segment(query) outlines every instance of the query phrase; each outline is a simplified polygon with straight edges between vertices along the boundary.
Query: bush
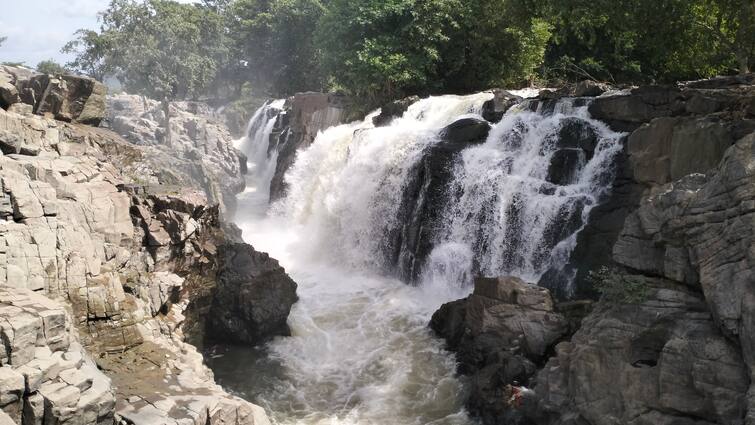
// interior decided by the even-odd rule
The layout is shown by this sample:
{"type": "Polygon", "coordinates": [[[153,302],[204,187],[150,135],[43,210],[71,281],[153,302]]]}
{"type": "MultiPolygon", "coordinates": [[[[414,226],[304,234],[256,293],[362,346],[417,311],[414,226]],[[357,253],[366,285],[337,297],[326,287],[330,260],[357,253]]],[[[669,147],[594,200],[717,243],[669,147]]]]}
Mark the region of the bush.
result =
{"type": "Polygon", "coordinates": [[[591,271],[588,276],[588,280],[601,295],[603,300],[613,303],[630,304],[636,304],[644,302],[649,297],[651,289],[646,280],[643,276],[634,275],[630,275],[617,268],[604,266],[595,271],[591,271]]]}

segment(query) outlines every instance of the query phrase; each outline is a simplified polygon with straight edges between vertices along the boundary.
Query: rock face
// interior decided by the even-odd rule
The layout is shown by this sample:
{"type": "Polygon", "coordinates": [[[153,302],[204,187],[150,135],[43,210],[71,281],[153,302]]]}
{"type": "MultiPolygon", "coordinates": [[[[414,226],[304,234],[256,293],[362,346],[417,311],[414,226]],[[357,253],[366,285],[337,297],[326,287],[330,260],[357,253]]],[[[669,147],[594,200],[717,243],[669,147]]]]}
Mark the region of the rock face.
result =
{"type": "Polygon", "coordinates": [[[213,305],[213,313],[210,318],[209,329],[213,339],[238,343],[257,343],[276,335],[289,335],[290,331],[286,322],[292,305],[298,300],[296,293],[297,284],[287,276],[276,260],[263,253],[256,252],[251,246],[243,244],[231,244],[221,247],[219,254],[222,259],[218,276],[218,286],[213,305]]]}
{"type": "Polygon", "coordinates": [[[411,96],[406,98],[397,100],[387,104],[381,107],[381,112],[373,118],[373,124],[377,127],[388,125],[394,118],[401,117],[413,103],[415,103],[420,100],[419,96],[411,96]]]}
{"type": "Polygon", "coordinates": [[[26,69],[3,66],[0,69],[0,107],[7,109],[12,105],[21,102],[32,106],[34,114],[43,115],[48,114],[57,120],[87,124],[98,126],[105,116],[107,88],[101,83],[88,77],[68,75],[58,76],[35,74],[26,69]]]}
{"type": "MultiPolygon", "coordinates": [[[[755,90],[751,76],[700,81],[673,87],[642,87],[618,95],[597,97],[589,105],[590,112],[617,130],[626,131],[625,151],[620,158],[611,199],[592,210],[590,222],[580,234],[570,260],[580,296],[590,296],[595,290],[585,278],[587,271],[608,265],[643,285],[647,293],[639,300],[619,301],[604,297],[578,325],[552,341],[559,344],[535,360],[525,379],[514,374],[499,373],[492,387],[499,391],[515,379],[533,390],[515,414],[502,408],[500,397],[478,392],[478,370],[505,370],[499,361],[506,356],[480,356],[472,378],[473,394],[467,404],[487,424],[510,423],[602,425],[615,424],[755,424],[753,361],[755,259],[752,248],[755,235],[755,90]],[[496,422],[505,417],[511,422],[496,422]]],[[[474,327],[458,325],[468,319],[471,300],[479,296],[477,289],[469,299],[445,305],[433,320],[433,327],[448,339],[450,347],[458,352],[463,372],[471,352],[480,344],[474,327]]],[[[504,326],[511,320],[484,313],[482,323],[493,330],[504,326]]],[[[517,347],[501,332],[490,339],[487,346],[517,347]]],[[[562,149],[581,149],[586,156],[591,148],[567,143],[562,149]]],[[[553,277],[546,274],[539,284],[547,286],[553,277]]],[[[568,304],[557,304],[565,317],[568,304]]]]}
{"type": "Polygon", "coordinates": [[[62,305],[30,290],[1,286],[0,291],[0,335],[4,343],[4,349],[0,356],[0,421],[5,415],[6,423],[29,424],[67,423],[101,425],[114,423],[115,394],[109,378],[102,373],[79,344],[71,338],[71,319],[62,305]]]}
{"type": "Polygon", "coordinates": [[[465,299],[446,304],[433,315],[430,326],[438,335],[446,339],[448,348],[456,353],[460,372],[471,376],[471,392],[467,406],[472,414],[481,416],[485,424],[507,424],[526,423],[521,411],[508,404],[510,394],[505,394],[506,385],[515,381],[526,386],[553,345],[569,333],[569,323],[566,317],[555,311],[554,303],[548,290],[512,277],[495,279],[476,278],[473,294],[465,299]]]}
{"type": "Polygon", "coordinates": [[[108,124],[111,129],[134,144],[147,147],[146,151],[151,153],[143,157],[139,165],[147,163],[156,173],[140,175],[144,183],[196,187],[201,188],[210,203],[219,203],[223,213],[229,217],[233,215],[236,205],[235,196],[245,188],[244,176],[247,159],[232,145],[232,137],[219,116],[215,115],[206,105],[194,102],[171,102],[171,146],[167,146],[164,125],[164,111],[159,102],[134,95],[121,94],[108,97],[108,124]]]}
{"type": "Polygon", "coordinates": [[[281,114],[271,137],[270,145],[271,149],[277,149],[278,153],[277,166],[271,182],[270,191],[270,200],[274,201],[283,197],[286,191],[285,174],[294,162],[297,150],[308,146],[312,143],[319,132],[329,127],[340,124],[354,118],[350,108],[350,99],[342,95],[311,92],[306,93],[300,93],[288,99],[284,107],[285,113],[281,114]]]}
{"type": "Polygon", "coordinates": [[[705,300],[697,293],[682,285],[661,279],[647,278],[648,284],[653,289],[647,300],[635,305],[620,305],[603,302],[582,322],[582,327],[569,342],[560,343],[556,348],[556,356],[549,360],[538,375],[534,389],[540,400],[537,423],[568,424],[577,423],[596,424],[743,424],[743,416],[747,409],[747,389],[749,385],[749,376],[739,346],[721,333],[707,308],[705,300]]]}
{"type": "MultiPolygon", "coordinates": [[[[240,236],[222,225],[219,207],[207,199],[206,188],[193,178],[181,186],[143,178],[171,172],[173,154],[162,149],[132,144],[111,131],[35,115],[30,108],[16,108],[14,103],[8,111],[0,109],[0,285],[0,330],[6,343],[0,377],[8,382],[0,386],[0,407],[16,421],[24,414],[24,423],[151,424],[269,424],[263,409],[225,393],[214,381],[201,356],[185,339],[202,342],[206,323],[202,314],[210,311],[218,288],[218,272],[237,272],[218,255],[224,245],[236,243],[240,236]],[[47,374],[37,383],[23,375],[35,376],[37,368],[47,374]],[[96,360],[96,367],[85,358],[79,345],[96,360]]],[[[273,285],[288,278],[282,269],[265,270],[273,285]]],[[[258,274],[254,288],[272,294],[258,274]]],[[[269,337],[265,332],[285,332],[277,329],[259,329],[255,336],[269,337]]]]}

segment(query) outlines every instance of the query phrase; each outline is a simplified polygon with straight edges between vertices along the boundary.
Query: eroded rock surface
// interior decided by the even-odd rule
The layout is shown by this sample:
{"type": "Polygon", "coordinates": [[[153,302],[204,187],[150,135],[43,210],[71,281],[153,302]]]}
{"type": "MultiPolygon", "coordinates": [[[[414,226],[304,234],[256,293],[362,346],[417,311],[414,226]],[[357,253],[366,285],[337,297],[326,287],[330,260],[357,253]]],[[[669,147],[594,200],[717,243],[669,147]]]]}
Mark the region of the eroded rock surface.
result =
{"type": "MultiPolygon", "coordinates": [[[[206,323],[200,314],[216,295],[220,246],[239,241],[239,235],[221,224],[220,208],[208,200],[207,192],[195,179],[184,185],[172,185],[163,180],[145,181],[144,177],[166,172],[169,154],[152,146],[138,146],[107,130],[35,115],[31,109],[11,107],[0,111],[0,241],[0,318],[10,313],[6,335],[6,358],[0,357],[9,386],[0,386],[0,405],[16,421],[30,409],[30,423],[163,424],[268,424],[264,410],[228,394],[216,385],[198,350],[184,341],[189,337],[201,341],[206,323]],[[57,376],[41,381],[38,391],[17,386],[19,375],[12,371],[47,353],[36,349],[42,347],[67,361],[68,352],[87,351],[110,379],[107,383],[82,368],[86,365],[97,371],[92,362],[62,366],[57,376]],[[31,301],[16,301],[17,294],[35,298],[31,301]],[[152,161],[157,154],[165,159],[152,161]]],[[[273,276],[286,276],[279,267],[273,276]]]]}

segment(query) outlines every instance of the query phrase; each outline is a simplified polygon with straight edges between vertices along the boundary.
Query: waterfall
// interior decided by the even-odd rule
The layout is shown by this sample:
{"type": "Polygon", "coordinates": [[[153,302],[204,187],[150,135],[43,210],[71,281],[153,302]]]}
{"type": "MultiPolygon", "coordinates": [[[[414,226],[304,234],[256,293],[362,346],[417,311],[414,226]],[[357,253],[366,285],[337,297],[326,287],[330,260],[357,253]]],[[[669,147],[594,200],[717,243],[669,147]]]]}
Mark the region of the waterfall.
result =
{"type": "Polygon", "coordinates": [[[474,273],[488,276],[515,275],[529,282],[537,282],[548,268],[562,268],[576,243],[576,235],[586,223],[591,209],[611,187],[613,158],[621,149],[620,134],[613,132],[605,125],[590,118],[586,105],[574,107],[571,98],[558,103],[551,114],[516,109],[510,112],[494,127],[485,143],[464,150],[454,167],[447,203],[443,207],[443,212],[433,251],[426,265],[425,278],[437,278],[438,270],[449,269],[454,270],[467,263],[468,251],[474,251],[474,273]]]}
{"type": "MultiPolygon", "coordinates": [[[[332,127],[320,132],[310,146],[299,152],[285,177],[289,193],[270,207],[253,196],[240,198],[237,222],[247,242],[277,258],[298,284],[299,300],[288,317],[293,336],[280,338],[259,349],[231,348],[207,357],[220,384],[266,407],[275,424],[357,425],[375,423],[457,425],[473,425],[464,408],[465,390],[453,358],[426,326],[431,316],[443,303],[469,295],[472,276],[513,274],[534,282],[547,270],[563,266],[591,209],[611,187],[613,158],[621,148],[620,136],[589,117],[583,102],[567,99],[546,106],[534,101],[524,102],[507,112],[502,121],[492,127],[481,119],[484,104],[494,96],[489,92],[472,95],[431,97],[412,104],[404,114],[383,127],[373,126],[374,113],[362,121],[332,127]]],[[[275,165],[275,148],[268,145],[282,101],[264,106],[250,123],[246,138],[238,142],[255,167],[249,175],[250,187],[264,188],[275,165]]]]}
{"type": "Polygon", "coordinates": [[[250,209],[265,211],[261,206],[266,206],[269,200],[270,183],[275,171],[278,156],[277,145],[271,148],[270,143],[271,135],[285,104],[285,99],[268,101],[254,113],[248,124],[243,137],[234,143],[236,148],[247,156],[247,187],[245,191],[239,198],[240,204],[245,205],[247,213],[250,209]]]}

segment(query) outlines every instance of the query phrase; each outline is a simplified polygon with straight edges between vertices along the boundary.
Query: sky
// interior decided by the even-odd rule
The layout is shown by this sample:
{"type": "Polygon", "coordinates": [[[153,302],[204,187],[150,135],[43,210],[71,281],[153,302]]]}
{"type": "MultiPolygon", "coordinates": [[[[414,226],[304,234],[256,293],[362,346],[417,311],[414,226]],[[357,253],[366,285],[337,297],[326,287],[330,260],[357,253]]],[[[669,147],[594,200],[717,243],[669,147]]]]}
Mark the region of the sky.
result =
{"type": "MultiPolygon", "coordinates": [[[[108,6],[109,0],[0,0],[0,36],[9,37],[0,48],[0,62],[22,62],[33,67],[42,60],[51,59],[63,64],[71,58],[59,52],[63,45],[72,39],[75,31],[81,28],[98,29],[97,14],[108,6]]],[[[182,3],[191,3],[195,0],[177,0],[182,3]]]]}

